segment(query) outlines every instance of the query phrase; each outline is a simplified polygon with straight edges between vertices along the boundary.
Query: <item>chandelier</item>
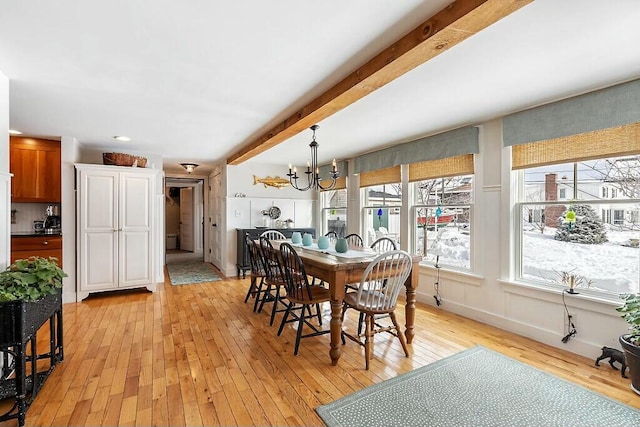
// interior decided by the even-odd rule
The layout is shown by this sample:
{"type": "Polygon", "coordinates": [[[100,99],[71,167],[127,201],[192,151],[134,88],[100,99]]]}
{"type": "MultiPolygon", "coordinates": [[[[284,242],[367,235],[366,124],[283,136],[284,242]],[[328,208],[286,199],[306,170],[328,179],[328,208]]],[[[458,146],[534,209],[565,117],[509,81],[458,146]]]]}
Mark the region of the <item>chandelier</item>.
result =
{"type": "Polygon", "coordinates": [[[317,159],[317,152],[319,144],[316,142],[315,132],[320,126],[316,124],[310,127],[313,132],[313,139],[309,145],[311,149],[311,162],[308,161],[306,171],[303,173],[307,175],[307,185],[302,184],[298,184],[298,177],[296,168],[289,164],[289,171],[288,176],[292,187],[300,191],[306,191],[311,189],[316,190],[330,190],[334,188],[336,184],[336,180],[339,176],[336,166],[336,162],[334,158],[332,164],[332,168],[329,174],[330,183],[326,185],[321,184],[322,180],[319,175],[319,169],[317,159]]]}

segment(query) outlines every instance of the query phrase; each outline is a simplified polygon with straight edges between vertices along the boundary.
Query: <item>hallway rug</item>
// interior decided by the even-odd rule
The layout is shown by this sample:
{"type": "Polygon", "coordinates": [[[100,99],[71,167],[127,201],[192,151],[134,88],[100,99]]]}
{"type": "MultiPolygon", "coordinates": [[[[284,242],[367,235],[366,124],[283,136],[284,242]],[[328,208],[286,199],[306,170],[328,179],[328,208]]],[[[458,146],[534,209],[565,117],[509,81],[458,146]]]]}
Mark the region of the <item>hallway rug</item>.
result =
{"type": "Polygon", "coordinates": [[[478,346],[420,368],[366,388],[315,410],[328,426],[546,426],[630,426],[640,424],[640,411],[540,370],[483,347],[478,346]]]}
{"type": "Polygon", "coordinates": [[[172,286],[173,285],[183,285],[217,281],[221,280],[214,268],[211,264],[199,261],[187,261],[183,262],[173,263],[167,264],[167,268],[172,286]]]}

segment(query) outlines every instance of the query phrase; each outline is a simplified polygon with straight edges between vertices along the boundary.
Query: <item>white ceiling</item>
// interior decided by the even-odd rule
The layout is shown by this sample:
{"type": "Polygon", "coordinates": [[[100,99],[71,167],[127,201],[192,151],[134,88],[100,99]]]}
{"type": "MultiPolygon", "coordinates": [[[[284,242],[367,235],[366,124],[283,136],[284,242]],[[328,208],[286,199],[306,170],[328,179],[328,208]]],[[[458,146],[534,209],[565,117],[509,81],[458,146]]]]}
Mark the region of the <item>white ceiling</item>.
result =
{"type": "MultiPolygon", "coordinates": [[[[101,2],[74,0],[0,1],[0,71],[10,78],[10,126],[32,136],[51,137],[72,136],[82,145],[111,150],[162,154],[167,170],[186,160],[212,166],[266,131],[329,88],[387,46],[447,5],[449,0],[325,0],[317,2],[295,0],[173,1],[110,0],[101,2]],[[129,135],[133,140],[127,144],[112,140],[113,135],[129,135]]],[[[636,0],[537,0],[320,123],[317,135],[320,162],[349,158],[357,154],[464,125],[479,123],[517,110],[640,77],[640,2],[636,0]]],[[[307,130],[248,162],[306,164],[311,133],[307,130]]]]}

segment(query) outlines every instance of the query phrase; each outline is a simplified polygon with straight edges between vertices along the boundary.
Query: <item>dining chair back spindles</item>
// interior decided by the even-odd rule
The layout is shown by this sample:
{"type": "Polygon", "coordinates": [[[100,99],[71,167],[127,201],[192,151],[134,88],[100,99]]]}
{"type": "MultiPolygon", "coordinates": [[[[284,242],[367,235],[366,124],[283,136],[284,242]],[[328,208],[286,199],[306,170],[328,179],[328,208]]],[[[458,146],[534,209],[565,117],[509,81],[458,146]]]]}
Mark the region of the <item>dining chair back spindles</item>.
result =
{"type": "Polygon", "coordinates": [[[275,250],[269,239],[265,236],[260,236],[260,246],[263,257],[266,275],[265,282],[267,286],[257,312],[261,312],[265,303],[273,302],[270,318],[270,325],[273,325],[276,313],[286,311],[286,298],[280,293],[286,287],[286,280],[279,250],[275,250]],[[278,309],[279,304],[283,305],[283,308],[278,309]]]}
{"type": "Polygon", "coordinates": [[[262,252],[260,248],[250,236],[246,235],[245,238],[245,243],[248,248],[249,259],[251,272],[250,286],[244,301],[246,303],[251,295],[255,298],[253,312],[257,310],[263,291],[264,283],[266,276],[266,272],[262,252]]]}
{"type": "Polygon", "coordinates": [[[394,250],[397,250],[397,245],[395,241],[390,238],[386,237],[381,237],[372,243],[370,247],[379,253],[383,253],[394,250]]]}
{"type": "Polygon", "coordinates": [[[277,230],[267,230],[262,233],[261,233],[260,237],[265,237],[269,239],[270,240],[286,240],[286,236],[281,232],[277,230]]]}
{"type": "Polygon", "coordinates": [[[330,231],[326,233],[325,236],[328,237],[331,242],[335,242],[337,240],[338,236],[336,232],[334,231],[330,231]]]}
{"type": "Polygon", "coordinates": [[[361,236],[355,233],[353,233],[346,236],[345,237],[346,240],[350,247],[354,247],[361,248],[364,246],[363,243],[361,236]]]}

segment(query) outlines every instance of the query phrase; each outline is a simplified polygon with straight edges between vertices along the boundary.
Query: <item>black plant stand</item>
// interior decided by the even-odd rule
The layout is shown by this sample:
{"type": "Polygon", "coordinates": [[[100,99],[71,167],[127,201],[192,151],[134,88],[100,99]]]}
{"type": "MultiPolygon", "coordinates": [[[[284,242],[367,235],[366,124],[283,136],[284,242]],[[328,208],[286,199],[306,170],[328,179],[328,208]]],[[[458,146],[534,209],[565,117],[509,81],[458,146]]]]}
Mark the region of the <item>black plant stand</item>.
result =
{"type": "Polygon", "coordinates": [[[20,427],[25,424],[26,413],[42,386],[57,364],[63,360],[63,325],[62,316],[61,293],[59,292],[34,302],[12,302],[0,303],[0,352],[2,352],[3,367],[0,371],[0,399],[14,398],[15,402],[9,410],[0,416],[0,421],[17,419],[20,427]],[[36,344],[37,332],[48,320],[50,332],[49,352],[38,354],[36,344]],[[49,360],[48,367],[38,369],[38,360],[49,360]]]}

